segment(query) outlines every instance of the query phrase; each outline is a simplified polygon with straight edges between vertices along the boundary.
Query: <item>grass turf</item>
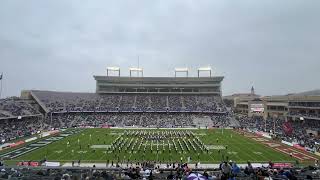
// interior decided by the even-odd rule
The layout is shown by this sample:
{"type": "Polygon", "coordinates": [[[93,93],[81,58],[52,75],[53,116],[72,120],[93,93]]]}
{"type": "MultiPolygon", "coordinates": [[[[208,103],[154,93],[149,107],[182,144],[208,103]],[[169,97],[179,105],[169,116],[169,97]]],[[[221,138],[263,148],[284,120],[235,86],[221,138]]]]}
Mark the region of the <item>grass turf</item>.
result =
{"type": "MultiPolygon", "coordinates": [[[[220,152],[216,149],[210,149],[208,153],[197,148],[195,152],[189,144],[190,151],[187,151],[182,137],[174,139],[170,140],[171,144],[171,154],[169,151],[168,139],[159,141],[159,153],[156,152],[156,141],[153,141],[153,150],[151,153],[151,140],[142,139],[138,137],[122,135],[124,143],[119,152],[118,149],[111,153],[111,149],[101,148],[92,149],[90,145],[111,145],[113,141],[121,135],[125,130],[107,129],[86,129],[82,132],[53,143],[49,145],[19,157],[13,160],[40,160],[45,158],[50,161],[68,162],[81,160],[83,162],[108,162],[115,161],[141,161],[145,160],[167,162],[179,162],[181,159],[185,162],[189,156],[193,162],[210,163],[219,163],[223,160],[229,159],[240,163],[244,163],[248,161],[255,162],[267,162],[271,160],[274,162],[293,162],[296,160],[289,156],[274,150],[236,133],[231,130],[212,129],[208,130],[129,130],[132,131],[152,131],[150,132],[163,131],[192,131],[206,146],[223,147],[227,147],[227,149],[221,149],[220,152]],[[173,147],[172,141],[175,141],[178,151],[176,152],[173,147]],[[132,143],[126,152],[125,148],[132,139],[132,143]],[[178,143],[178,139],[182,144],[184,151],[182,151],[178,143]],[[142,143],[141,150],[137,150],[140,143],[142,143]],[[143,151],[145,144],[146,148],[145,154],[143,151]],[[137,143],[134,147],[134,143],[137,139],[137,143]],[[163,142],[165,147],[163,152],[163,142]],[[130,151],[133,146],[134,150],[130,151]],[[69,140],[70,145],[67,145],[69,140]]],[[[188,138],[185,139],[188,145],[188,138]]]]}

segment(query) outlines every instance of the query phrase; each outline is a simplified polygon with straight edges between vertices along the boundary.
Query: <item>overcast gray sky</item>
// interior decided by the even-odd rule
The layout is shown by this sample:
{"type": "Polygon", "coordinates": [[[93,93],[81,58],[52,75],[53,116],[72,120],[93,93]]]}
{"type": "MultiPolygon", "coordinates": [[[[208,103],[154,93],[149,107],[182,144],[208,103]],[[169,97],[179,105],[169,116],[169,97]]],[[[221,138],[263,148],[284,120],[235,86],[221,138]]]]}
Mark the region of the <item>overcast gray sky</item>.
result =
{"type": "Polygon", "coordinates": [[[192,75],[196,75],[196,67],[211,65],[214,70],[214,75],[224,75],[223,90],[224,95],[239,92],[248,92],[253,83],[259,94],[265,95],[282,94],[320,88],[320,0],[266,0],[262,1],[252,0],[207,0],[154,0],[136,1],[132,0],[124,1],[119,0],[111,1],[80,1],[58,0],[53,1],[33,0],[24,1],[12,0],[0,0],[0,72],[4,72],[3,87],[3,96],[19,95],[21,89],[32,89],[94,92],[96,86],[92,75],[103,75],[107,66],[120,66],[124,75],[128,75],[128,66],[137,66],[137,56],[140,55],[140,64],[144,69],[145,76],[173,76],[173,67],[190,67],[192,75]]]}

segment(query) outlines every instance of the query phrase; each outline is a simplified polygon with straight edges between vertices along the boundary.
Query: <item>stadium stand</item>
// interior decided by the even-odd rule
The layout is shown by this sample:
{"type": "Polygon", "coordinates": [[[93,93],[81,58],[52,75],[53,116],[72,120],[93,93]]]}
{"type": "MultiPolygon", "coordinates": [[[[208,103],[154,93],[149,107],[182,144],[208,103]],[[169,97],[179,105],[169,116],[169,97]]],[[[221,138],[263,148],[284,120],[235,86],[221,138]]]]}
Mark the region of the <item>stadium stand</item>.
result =
{"type": "Polygon", "coordinates": [[[0,99],[0,118],[3,117],[7,118],[9,117],[26,116],[35,115],[39,115],[41,114],[36,108],[31,105],[32,103],[32,102],[21,99],[17,97],[10,97],[12,98],[0,99]]]}
{"type": "Polygon", "coordinates": [[[22,137],[30,135],[43,128],[42,119],[42,115],[39,111],[35,106],[36,102],[31,100],[26,100],[16,97],[9,97],[11,98],[1,99],[0,102],[0,144],[9,141],[22,137]]]}
{"type": "Polygon", "coordinates": [[[0,140],[1,140],[0,144],[17,139],[22,137],[29,136],[36,133],[38,131],[43,129],[42,119],[39,117],[35,116],[31,116],[29,117],[25,117],[21,119],[14,118],[2,119],[0,125],[0,140]]]}
{"type": "Polygon", "coordinates": [[[206,124],[205,123],[199,124],[195,123],[196,119],[208,116],[206,114],[192,113],[136,113],[138,112],[123,113],[111,112],[107,114],[101,113],[85,113],[57,113],[52,116],[48,116],[44,122],[52,128],[86,127],[90,126],[93,127],[109,126],[115,127],[127,127],[131,126],[140,127],[148,127],[159,128],[164,127],[168,128],[181,127],[185,127],[212,126],[229,126],[229,117],[226,115],[209,115],[210,123],[206,124]]]}
{"type": "Polygon", "coordinates": [[[285,141],[292,142],[296,143],[310,150],[311,151],[315,152],[320,150],[320,145],[319,147],[320,142],[319,138],[318,138],[312,134],[308,133],[307,130],[311,130],[320,131],[320,126],[318,120],[298,121],[291,121],[289,122],[291,126],[292,132],[288,133],[284,131],[283,125],[285,124],[285,120],[280,118],[269,118],[263,121],[262,117],[251,117],[251,118],[242,115],[238,115],[236,119],[240,122],[242,128],[258,130],[264,132],[274,132],[277,138],[285,141]]]}
{"type": "Polygon", "coordinates": [[[215,97],[208,95],[175,95],[171,94],[165,95],[154,94],[150,95],[134,94],[106,94],[84,93],[56,92],[52,91],[31,91],[36,100],[40,101],[40,104],[44,104],[44,109],[48,112],[66,112],[101,111],[169,111],[167,112],[176,111],[203,112],[226,113],[227,111],[220,97],[215,97]]]}
{"type": "Polygon", "coordinates": [[[253,167],[250,162],[244,167],[240,167],[234,162],[222,162],[219,168],[204,169],[200,168],[193,168],[188,164],[171,163],[161,166],[152,162],[138,162],[134,164],[129,164],[127,168],[120,168],[120,164],[116,164],[111,168],[102,168],[96,167],[86,168],[82,167],[56,168],[45,167],[41,168],[35,168],[22,166],[20,167],[1,167],[0,163],[0,179],[32,179],[36,180],[45,179],[62,179],[66,180],[77,179],[102,179],[106,180],[123,179],[188,179],[195,179],[194,175],[200,179],[215,180],[240,179],[238,180],[259,179],[271,179],[278,180],[295,179],[299,180],[312,179],[319,179],[319,168],[310,166],[305,168],[272,168],[272,161],[268,167],[253,167]]]}
{"type": "MultiPolygon", "coordinates": [[[[168,128],[191,127],[239,127],[253,131],[267,132],[273,135],[275,140],[294,142],[313,152],[320,151],[320,139],[307,131],[311,130],[320,132],[320,125],[317,120],[297,121],[286,121],[282,118],[265,118],[256,116],[250,117],[243,115],[235,115],[227,109],[219,94],[193,93],[145,93],[128,93],[124,92],[112,93],[80,93],[30,90],[31,98],[27,100],[15,97],[0,100],[0,144],[31,135],[43,130],[47,130],[76,127],[101,127],[105,126],[128,127],[168,128]],[[288,125],[289,131],[284,128],[284,124],[288,125]]],[[[245,167],[238,167],[235,162],[222,162],[219,169],[202,169],[184,164],[174,163],[163,165],[151,162],[133,162],[136,164],[127,165],[127,168],[123,168],[123,164],[109,168],[88,168],[74,167],[69,169],[65,168],[41,168],[35,169],[23,167],[13,168],[1,167],[0,178],[9,178],[16,177],[22,179],[128,179],[133,178],[174,179],[183,179],[194,173],[200,173],[208,179],[226,179],[231,176],[237,179],[255,179],[269,177],[273,179],[303,179],[319,177],[319,167],[281,169],[266,167],[254,168],[250,163],[245,167]]],[[[309,117],[319,117],[319,114],[292,110],[287,115],[309,117]]],[[[319,107],[319,103],[312,103],[290,102],[289,106],[296,107],[319,107]]]]}

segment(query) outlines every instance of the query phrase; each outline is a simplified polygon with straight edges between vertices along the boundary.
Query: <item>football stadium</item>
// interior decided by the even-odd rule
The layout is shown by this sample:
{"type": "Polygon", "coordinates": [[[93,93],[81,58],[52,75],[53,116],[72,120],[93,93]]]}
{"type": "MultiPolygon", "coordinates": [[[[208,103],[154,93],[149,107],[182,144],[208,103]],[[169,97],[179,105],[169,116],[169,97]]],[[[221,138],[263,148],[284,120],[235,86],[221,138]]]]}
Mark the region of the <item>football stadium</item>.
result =
{"type": "Polygon", "coordinates": [[[32,0],[26,1],[0,0],[0,180],[223,180],[320,180],[320,53],[319,49],[320,35],[320,0],[309,1],[303,0],[242,0],[238,1],[222,0],[113,0],[101,1],[53,0],[32,0]]]}
{"type": "MultiPolygon", "coordinates": [[[[263,171],[267,169],[288,169],[305,167],[317,164],[319,157],[319,146],[317,137],[318,117],[307,113],[302,110],[306,107],[317,108],[320,102],[315,95],[303,95],[297,94],[280,97],[261,97],[255,94],[253,86],[249,94],[236,94],[223,98],[221,87],[224,77],[211,75],[211,67],[199,68],[197,77],[154,77],[132,76],[126,77],[120,76],[120,67],[107,67],[107,76],[94,76],[96,87],[96,93],[86,93],[32,90],[23,90],[20,97],[1,99],[1,146],[0,156],[2,165],[10,167],[32,168],[55,171],[67,169],[91,172],[95,170],[111,173],[115,179],[127,177],[134,179],[151,177],[160,179],[172,176],[180,178],[187,177],[183,172],[193,171],[205,173],[219,177],[234,177],[246,179],[258,170],[263,171]],[[109,71],[119,71],[118,75],[109,77],[109,71]],[[207,76],[201,76],[202,71],[208,71],[207,76]]],[[[188,71],[188,69],[175,68],[175,72],[188,71]]],[[[141,67],[129,71],[142,71],[141,67]]],[[[300,175],[302,179],[306,176],[300,175]]]]}

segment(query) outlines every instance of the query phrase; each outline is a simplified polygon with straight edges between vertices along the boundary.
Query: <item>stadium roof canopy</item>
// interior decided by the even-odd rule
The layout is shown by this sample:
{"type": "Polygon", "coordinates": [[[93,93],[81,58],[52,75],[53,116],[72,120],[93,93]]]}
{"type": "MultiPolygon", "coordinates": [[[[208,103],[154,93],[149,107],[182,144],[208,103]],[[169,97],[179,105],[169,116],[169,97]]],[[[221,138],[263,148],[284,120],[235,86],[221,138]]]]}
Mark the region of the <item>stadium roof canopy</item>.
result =
{"type": "Polygon", "coordinates": [[[320,89],[316,89],[318,90],[307,91],[295,94],[296,95],[311,96],[320,96],[320,89]]]}

